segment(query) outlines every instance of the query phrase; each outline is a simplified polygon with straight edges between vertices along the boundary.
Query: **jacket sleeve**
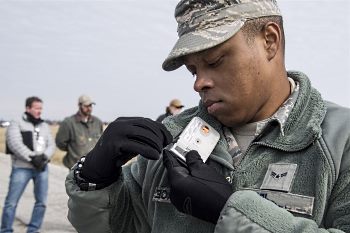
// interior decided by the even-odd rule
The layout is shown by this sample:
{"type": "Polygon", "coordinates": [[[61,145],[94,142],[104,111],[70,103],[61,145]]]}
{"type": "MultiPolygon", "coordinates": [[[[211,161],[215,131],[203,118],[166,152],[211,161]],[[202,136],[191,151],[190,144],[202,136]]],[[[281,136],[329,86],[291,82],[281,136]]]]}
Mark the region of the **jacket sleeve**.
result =
{"type": "Polygon", "coordinates": [[[55,142],[56,142],[56,146],[61,150],[66,151],[68,150],[68,145],[70,141],[70,132],[68,123],[65,121],[63,121],[60,126],[56,135],[55,142]]]}
{"type": "Polygon", "coordinates": [[[248,232],[253,233],[257,232],[262,233],[267,232],[278,233],[282,232],[287,233],[304,233],[329,232],[333,233],[350,232],[350,196],[349,173],[347,177],[347,184],[343,183],[345,180],[341,181],[343,188],[332,202],[330,209],[332,213],[328,215],[333,219],[329,223],[329,229],[320,228],[315,221],[300,217],[296,217],[286,210],[279,207],[272,202],[263,198],[253,191],[243,190],[245,191],[238,191],[231,195],[224,208],[218,221],[215,229],[215,233],[237,233],[248,232]]]}
{"type": "Polygon", "coordinates": [[[79,232],[84,232],[88,233],[99,232],[104,233],[111,232],[110,221],[109,222],[111,209],[110,202],[110,193],[114,188],[114,186],[121,186],[120,181],[104,189],[92,191],[81,191],[74,181],[73,171],[72,169],[66,179],[65,186],[66,184],[66,191],[69,197],[68,204],[69,211],[68,212],[68,219],[76,230],[79,232]]]}
{"type": "Polygon", "coordinates": [[[75,182],[71,171],[66,180],[66,190],[69,197],[68,206],[69,210],[68,215],[69,220],[78,232],[90,233],[119,232],[150,232],[145,209],[141,196],[142,190],[139,181],[143,182],[139,172],[131,172],[131,170],[140,171],[142,169],[136,161],[132,169],[130,164],[123,167],[123,171],[119,180],[104,189],[93,191],[81,191],[75,182]]]}
{"type": "Polygon", "coordinates": [[[54,153],[56,148],[55,145],[53,137],[49,126],[47,125],[46,124],[47,132],[47,146],[44,152],[44,153],[48,158],[49,160],[53,155],[54,153]]]}
{"type": "Polygon", "coordinates": [[[35,152],[29,149],[23,142],[23,140],[20,127],[18,122],[14,121],[12,121],[6,132],[6,143],[10,150],[12,151],[13,155],[20,159],[28,162],[31,161],[30,156],[36,155],[35,154],[35,152]]]}

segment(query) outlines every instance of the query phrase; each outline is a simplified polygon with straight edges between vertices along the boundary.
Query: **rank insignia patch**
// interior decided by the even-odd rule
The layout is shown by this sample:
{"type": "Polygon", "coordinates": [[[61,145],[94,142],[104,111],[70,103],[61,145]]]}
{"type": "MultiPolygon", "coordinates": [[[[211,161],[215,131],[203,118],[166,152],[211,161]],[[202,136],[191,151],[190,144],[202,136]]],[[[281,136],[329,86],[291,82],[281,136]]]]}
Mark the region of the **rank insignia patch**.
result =
{"type": "Polygon", "coordinates": [[[291,189],[297,167],[297,164],[281,163],[276,163],[274,164],[270,164],[265,175],[263,182],[260,188],[261,189],[276,190],[280,191],[289,192],[291,189]]]}

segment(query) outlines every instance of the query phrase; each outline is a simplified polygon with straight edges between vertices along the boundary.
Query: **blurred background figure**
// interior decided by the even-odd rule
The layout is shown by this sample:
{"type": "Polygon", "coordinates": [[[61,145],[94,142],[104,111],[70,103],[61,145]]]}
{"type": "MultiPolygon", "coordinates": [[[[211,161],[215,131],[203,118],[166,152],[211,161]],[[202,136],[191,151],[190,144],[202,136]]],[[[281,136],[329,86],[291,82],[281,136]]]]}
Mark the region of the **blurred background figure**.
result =
{"type": "Polygon", "coordinates": [[[45,214],[48,189],[48,168],[47,164],[55,151],[54,141],[49,126],[41,118],[42,106],[43,104],[40,98],[34,96],[26,99],[25,108],[25,112],[19,120],[12,121],[7,130],[6,137],[7,154],[10,154],[12,159],[12,168],[10,177],[8,193],[6,197],[1,220],[1,233],[6,232],[13,232],[13,223],[15,218],[16,208],[22,194],[30,180],[33,180],[35,202],[30,222],[29,221],[27,232],[39,232],[45,214]]]}
{"type": "Polygon", "coordinates": [[[156,121],[161,122],[168,116],[175,115],[179,114],[182,110],[184,106],[179,99],[174,99],[170,101],[169,106],[166,107],[166,113],[159,116],[156,121]]]}
{"type": "Polygon", "coordinates": [[[63,164],[69,169],[79,160],[81,156],[86,155],[94,146],[103,132],[103,122],[97,117],[92,115],[92,109],[95,104],[90,97],[86,95],[81,95],[78,100],[78,105],[79,109],[77,113],[64,119],[60,126],[58,131],[56,135],[56,144],[58,148],[62,150],[67,152],[63,159],[63,164]]]}

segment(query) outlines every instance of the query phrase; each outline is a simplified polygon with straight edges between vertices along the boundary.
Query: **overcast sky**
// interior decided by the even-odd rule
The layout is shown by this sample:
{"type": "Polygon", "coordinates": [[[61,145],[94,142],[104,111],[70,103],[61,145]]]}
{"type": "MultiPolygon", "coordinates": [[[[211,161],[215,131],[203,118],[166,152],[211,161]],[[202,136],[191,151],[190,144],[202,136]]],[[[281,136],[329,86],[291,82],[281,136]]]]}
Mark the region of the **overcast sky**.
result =
{"type": "MultiPolygon", "coordinates": [[[[193,89],[193,79],[189,72],[183,68],[173,72],[166,72],[161,69],[161,64],[177,39],[176,24],[173,14],[177,0],[127,0],[99,1],[67,0],[59,1],[47,0],[43,1],[23,0],[0,0],[0,119],[11,119],[19,116],[24,110],[24,101],[27,96],[36,95],[44,100],[43,119],[59,120],[76,112],[78,95],[89,94],[97,104],[93,113],[105,121],[110,121],[120,116],[146,116],[154,119],[165,110],[166,106],[172,98],[180,98],[187,108],[196,105],[200,99],[193,89]]],[[[350,0],[317,0],[312,1],[280,0],[279,4],[285,21],[286,47],[286,69],[299,70],[307,74],[316,88],[320,91],[324,98],[350,108],[350,0]]]]}

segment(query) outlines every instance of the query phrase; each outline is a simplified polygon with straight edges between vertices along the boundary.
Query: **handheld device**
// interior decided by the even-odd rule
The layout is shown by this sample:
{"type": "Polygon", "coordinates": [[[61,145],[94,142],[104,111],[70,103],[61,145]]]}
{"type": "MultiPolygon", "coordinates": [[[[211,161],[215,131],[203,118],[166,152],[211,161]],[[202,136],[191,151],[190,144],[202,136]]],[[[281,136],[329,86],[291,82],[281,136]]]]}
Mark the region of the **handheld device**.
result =
{"type": "Polygon", "coordinates": [[[177,142],[172,145],[169,150],[176,154],[181,161],[185,162],[186,160],[185,156],[188,151],[193,150],[197,150],[204,163],[207,160],[217,143],[220,137],[219,133],[212,127],[202,119],[198,117],[194,117],[181,133],[177,142]]]}

